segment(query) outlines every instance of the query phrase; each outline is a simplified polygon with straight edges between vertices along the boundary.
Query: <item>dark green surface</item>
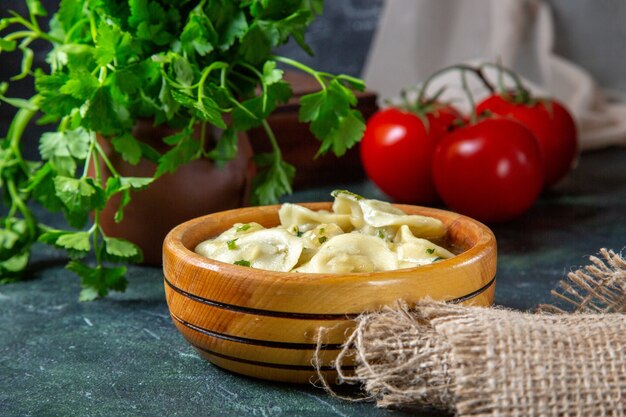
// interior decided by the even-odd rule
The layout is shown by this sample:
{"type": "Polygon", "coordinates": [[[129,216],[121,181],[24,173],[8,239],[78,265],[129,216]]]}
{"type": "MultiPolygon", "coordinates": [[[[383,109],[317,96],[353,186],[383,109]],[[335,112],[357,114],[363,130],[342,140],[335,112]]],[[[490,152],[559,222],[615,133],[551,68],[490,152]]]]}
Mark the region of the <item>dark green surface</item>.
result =
{"type": "MultiPolygon", "coordinates": [[[[130,267],[128,292],[90,303],[78,303],[78,279],[63,269],[64,260],[59,253],[40,246],[37,250],[35,263],[27,281],[0,287],[0,416],[46,415],[115,416],[127,415],[208,416],[398,416],[415,414],[380,410],[370,403],[349,403],[329,397],[322,390],[312,387],[269,383],[239,376],[223,371],[200,358],[176,330],[169,317],[164,297],[161,272],[158,268],[130,267]]],[[[527,309],[550,300],[549,290],[571,269],[587,262],[586,257],[604,246],[619,250],[626,246],[626,149],[610,149],[585,154],[577,170],[538,202],[528,213],[515,222],[493,227],[499,246],[496,303],[509,307],[527,309]]],[[[328,200],[330,188],[301,192],[291,199],[299,201],[328,200]]],[[[370,197],[383,197],[370,183],[350,185],[350,189],[370,197]]]]}

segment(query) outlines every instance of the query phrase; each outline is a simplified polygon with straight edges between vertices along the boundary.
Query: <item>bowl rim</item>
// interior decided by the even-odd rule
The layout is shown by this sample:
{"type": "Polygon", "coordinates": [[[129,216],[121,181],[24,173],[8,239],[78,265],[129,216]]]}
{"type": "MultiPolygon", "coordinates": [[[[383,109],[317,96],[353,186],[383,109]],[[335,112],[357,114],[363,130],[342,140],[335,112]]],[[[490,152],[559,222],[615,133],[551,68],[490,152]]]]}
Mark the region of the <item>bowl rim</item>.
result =
{"type": "MultiPolygon", "coordinates": [[[[407,213],[431,216],[439,219],[446,218],[447,228],[459,222],[471,225],[478,233],[476,244],[451,258],[442,260],[435,263],[400,269],[370,272],[334,273],[319,273],[285,272],[266,270],[231,264],[204,257],[184,245],[183,240],[185,234],[191,227],[196,227],[219,217],[260,210],[278,213],[281,204],[272,205],[245,207],[217,212],[194,218],[179,224],[168,233],[163,244],[163,252],[169,251],[176,258],[199,268],[206,269],[228,275],[235,278],[264,281],[269,278],[286,282],[293,281],[301,284],[320,283],[327,281],[362,279],[370,281],[383,280],[392,280],[417,271],[424,273],[444,267],[449,268],[457,268],[483,254],[490,249],[496,249],[496,239],[491,229],[484,224],[470,217],[448,210],[415,205],[399,204],[392,205],[405,211],[417,211],[421,213],[407,213]],[[256,273],[250,274],[251,268],[256,273]]],[[[328,209],[333,202],[302,202],[297,204],[316,210],[328,209]]],[[[230,223],[224,230],[232,226],[230,223]]]]}

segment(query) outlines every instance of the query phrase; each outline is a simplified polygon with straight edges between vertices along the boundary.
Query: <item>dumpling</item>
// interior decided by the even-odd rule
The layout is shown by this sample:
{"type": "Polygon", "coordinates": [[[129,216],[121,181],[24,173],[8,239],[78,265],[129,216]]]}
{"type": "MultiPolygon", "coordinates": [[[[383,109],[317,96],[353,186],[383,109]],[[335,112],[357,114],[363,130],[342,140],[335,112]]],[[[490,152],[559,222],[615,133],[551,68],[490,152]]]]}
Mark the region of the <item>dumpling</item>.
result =
{"type": "Polygon", "coordinates": [[[328,224],[324,223],[317,226],[313,229],[306,232],[302,234],[302,238],[304,247],[317,250],[321,245],[333,237],[344,233],[342,229],[337,225],[333,223],[328,224]]]}
{"type": "Polygon", "coordinates": [[[227,263],[244,265],[256,268],[284,272],[290,271],[297,263],[303,249],[303,244],[301,239],[280,228],[258,230],[251,233],[246,233],[239,237],[229,240],[225,240],[222,235],[215,239],[202,242],[195,248],[195,252],[203,256],[227,263]]]}
{"type": "Polygon", "coordinates": [[[352,225],[350,221],[350,216],[343,214],[339,214],[326,211],[314,211],[302,206],[288,203],[284,203],[279,210],[279,217],[281,225],[285,227],[289,230],[294,230],[294,226],[297,226],[297,232],[305,232],[312,229],[320,224],[326,224],[333,223],[338,225],[344,232],[352,230],[352,225]]]}
{"type": "Polygon", "coordinates": [[[223,241],[223,242],[234,239],[253,232],[264,229],[263,226],[255,222],[248,223],[237,223],[222,233],[213,240],[218,241],[223,241]]]}
{"type": "Polygon", "coordinates": [[[335,236],[324,242],[317,253],[313,256],[309,262],[298,268],[296,272],[321,273],[336,273],[369,272],[398,269],[396,255],[390,250],[386,242],[379,238],[358,233],[349,233],[335,236]]]}
{"type": "Polygon", "coordinates": [[[441,221],[437,219],[430,217],[418,215],[407,215],[401,210],[393,206],[389,203],[376,200],[362,199],[359,203],[363,217],[364,223],[370,226],[378,228],[394,226],[397,227],[404,225],[408,226],[414,234],[421,237],[436,238],[443,236],[445,230],[441,221]]]}
{"type": "Polygon", "coordinates": [[[331,223],[329,224],[320,224],[313,229],[303,233],[301,235],[303,246],[303,250],[297,265],[299,265],[306,263],[315,255],[322,244],[333,237],[344,233],[342,229],[336,224],[331,223]]]}
{"type": "Polygon", "coordinates": [[[359,195],[345,190],[334,190],[331,195],[335,198],[333,205],[333,211],[337,213],[348,214],[354,228],[366,234],[382,236],[386,238],[394,236],[401,225],[408,225],[416,236],[428,238],[437,238],[442,236],[445,232],[442,222],[435,218],[418,215],[409,215],[387,202],[371,199],[366,199],[359,195]]]}
{"type": "Polygon", "coordinates": [[[331,194],[335,199],[332,206],[333,212],[349,216],[351,223],[354,228],[359,229],[364,226],[363,215],[359,202],[364,199],[362,196],[345,190],[334,190],[331,194]]]}
{"type": "Polygon", "coordinates": [[[444,248],[437,245],[426,239],[415,237],[408,226],[404,225],[400,228],[394,240],[396,245],[395,249],[398,259],[400,268],[406,268],[421,265],[429,264],[439,259],[453,258],[454,254],[444,248]]]}

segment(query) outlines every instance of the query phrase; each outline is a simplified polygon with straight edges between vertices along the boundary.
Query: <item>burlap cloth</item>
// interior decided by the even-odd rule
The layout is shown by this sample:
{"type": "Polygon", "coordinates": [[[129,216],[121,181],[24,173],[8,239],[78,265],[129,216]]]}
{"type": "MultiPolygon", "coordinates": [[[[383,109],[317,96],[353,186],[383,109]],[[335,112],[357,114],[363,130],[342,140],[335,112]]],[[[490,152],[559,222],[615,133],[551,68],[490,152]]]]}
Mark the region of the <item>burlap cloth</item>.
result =
{"type": "Polygon", "coordinates": [[[361,383],[368,399],[374,399],[380,407],[433,407],[463,416],[626,416],[626,314],[626,262],[620,255],[603,249],[598,257],[590,257],[591,265],[570,274],[552,294],[572,305],[574,311],[567,313],[560,307],[543,306],[533,314],[494,308],[465,307],[424,300],[411,307],[402,303],[375,313],[364,314],[357,319],[357,325],[336,361],[340,383],[361,383]],[[352,373],[343,372],[343,365],[348,358],[355,360],[356,370],[352,373]]]}

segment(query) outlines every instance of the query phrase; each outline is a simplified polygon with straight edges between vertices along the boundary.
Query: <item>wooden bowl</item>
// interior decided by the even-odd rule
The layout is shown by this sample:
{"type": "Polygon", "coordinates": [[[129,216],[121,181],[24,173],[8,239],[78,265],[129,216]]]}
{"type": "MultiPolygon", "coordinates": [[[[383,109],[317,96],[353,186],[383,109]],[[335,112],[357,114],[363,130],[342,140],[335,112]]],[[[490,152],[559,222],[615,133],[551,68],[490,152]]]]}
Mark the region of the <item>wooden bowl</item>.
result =
{"type": "MultiPolygon", "coordinates": [[[[234,372],[254,377],[279,381],[305,383],[316,375],[312,363],[318,328],[329,328],[321,355],[322,369],[328,380],[334,380],[334,372],[330,364],[337,355],[357,315],[403,300],[410,303],[425,297],[457,303],[488,306],[493,303],[496,267],[496,243],[494,235],[486,226],[465,216],[443,210],[407,205],[396,205],[406,213],[430,216],[440,219],[447,229],[443,245],[457,249],[458,256],[429,265],[407,269],[370,273],[330,274],[311,274],[267,271],[229,264],[205,258],[193,252],[196,245],[206,239],[217,235],[237,223],[257,222],[267,227],[278,225],[278,206],[251,207],[220,212],[191,220],[176,227],[166,237],[163,250],[165,293],[172,318],[179,331],[204,357],[216,365],[234,372]]],[[[330,209],[332,203],[311,203],[302,205],[315,210],[330,209]]]]}

